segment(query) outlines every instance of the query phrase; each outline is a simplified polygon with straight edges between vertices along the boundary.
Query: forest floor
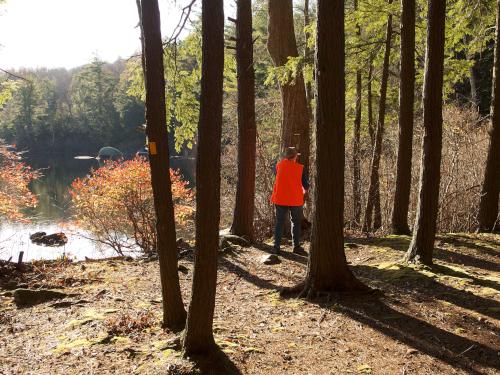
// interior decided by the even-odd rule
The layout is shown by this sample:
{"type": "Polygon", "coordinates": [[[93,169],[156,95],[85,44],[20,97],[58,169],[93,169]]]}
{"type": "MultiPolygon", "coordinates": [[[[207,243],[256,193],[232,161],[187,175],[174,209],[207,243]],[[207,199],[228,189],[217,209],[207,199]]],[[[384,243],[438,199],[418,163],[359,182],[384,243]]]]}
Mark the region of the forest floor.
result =
{"type": "MultiPolygon", "coordinates": [[[[431,268],[408,267],[398,263],[409,243],[409,236],[389,236],[378,238],[347,238],[346,254],[355,276],[379,292],[366,295],[331,295],[315,302],[299,299],[282,299],[278,292],[282,286],[291,286],[303,279],[308,259],[285,251],[278,265],[262,265],[261,258],[269,249],[269,245],[247,248],[237,247],[220,255],[214,330],[216,340],[234,373],[256,374],[499,374],[500,368],[500,235],[450,234],[439,236],[436,246],[435,266],[431,268]]],[[[61,301],[53,301],[26,308],[17,308],[5,282],[0,289],[0,374],[154,374],[201,373],[204,368],[183,359],[168,341],[176,335],[161,329],[161,300],[158,265],[156,261],[114,259],[73,263],[63,262],[37,262],[31,271],[17,275],[16,281],[30,288],[43,287],[62,290],[73,295],[61,301]]],[[[192,251],[179,261],[186,269],[179,273],[185,302],[189,300],[193,263],[192,251]]]]}

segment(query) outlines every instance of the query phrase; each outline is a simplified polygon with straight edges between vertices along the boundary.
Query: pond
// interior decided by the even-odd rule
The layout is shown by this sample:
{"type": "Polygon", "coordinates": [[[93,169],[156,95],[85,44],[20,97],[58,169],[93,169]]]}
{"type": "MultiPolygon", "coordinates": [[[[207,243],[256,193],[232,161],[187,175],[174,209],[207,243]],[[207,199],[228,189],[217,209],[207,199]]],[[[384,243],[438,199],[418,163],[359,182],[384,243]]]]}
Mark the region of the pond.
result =
{"type": "Polygon", "coordinates": [[[93,160],[76,160],[71,157],[63,160],[31,161],[27,163],[40,170],[43,176],[38,180],[32,183],[31,190],[38,196],[38,206],[27,213],[31,220],[27,223],[16,223],[4,222],[0,223],[0,259],[17,261],[20,251],[24,252],[23,261],[27,261],[39,259],[54,259],[65,255],[73,259],[80,260],[87,258],[101,258],[115,255],[113,251],[99,246],[88,238],[88,233],[71,225],[71,201],[69,193],[69,187],[75,178],[84,177],[92,167],[97,167],[97,162],[93,160]],[[42,231],[48,234],[60,232],[64,232],[68,238],[67,245],[59,247],[48,247],[37,245],[31,242],[29,236],[34,233],[42,231]]]}

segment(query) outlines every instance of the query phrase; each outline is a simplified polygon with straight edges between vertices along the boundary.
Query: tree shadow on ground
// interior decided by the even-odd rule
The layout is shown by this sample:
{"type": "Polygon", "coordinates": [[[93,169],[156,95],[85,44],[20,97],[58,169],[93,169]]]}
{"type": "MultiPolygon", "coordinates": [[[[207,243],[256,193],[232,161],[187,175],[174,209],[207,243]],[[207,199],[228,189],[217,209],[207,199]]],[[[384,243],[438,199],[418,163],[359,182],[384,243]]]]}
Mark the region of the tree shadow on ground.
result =
{"type": "MultiPolygon", "coordinates": [[[[281,250],[279,254],[279,256],[288,260],[296,262],[305,265],[307,264],[307,256],[302,256],[292,253],[294,252],[281,250]]],[[[274,250],[272,246],[268,244],[262,243],[256,243],[252,245],[258,249],[262,251],[267,253],[272,254],[274,250]]]]}
{"type": "MultiPolygon", "coordinates": [[[[495,300],[478,296],[468,291],[457,289],[439,282],[441,274],[423,269],[421,271],[414,268],[398,264],[394,264],[391,268],[386,268],[382,269],[374,266],[360,265],[353,267],[356,275],[357,276],[377,284],[384,283],[383,290],[392,289],[398,294],[415,294],[416,291],[423,299],[432,300],[440,300],[473,311],[486,315],[494,319],[500,319],[500,302],[495,300]]],[[[447,267],[441,266],[435,266],[434,271],[442,270],[447,267]]]]}
{"type": "MultiPolygon", "coordinates": [[[[441,247],[437,247],[434,252],[434,258],[440,260],[452,263],[479,268],[489,271],[498,271],[500,265],[482,258],[445,249],[441,247]]],[[[397,251],[406,252],[410,244],[411,237],[401,235],[395,236],[392,235],[381,238],[351,239],[354,243],[362,244],[368,246],[387,247],[397,251]]],[[[490,248],[473,243],[469,241],[462,240],[451,237],[439,236],[439,244],[452,244],[453,246],[466,248],[479,251],[496,257],[500,256],[500,252],[490,248]]]]}
{"type": "Polygon", "coordinates": [[[338,295],[335,304],[324,306],[349,317],[382,333],[423,353],[443,361],[453,366],[459,367],[471,374],[482,374],[483,372],[476,368],[476,364],[495,369],[500,369],[496,350],[473,340],[455,334],[437,327],[424,321],[398,311],[389,306],[382,300],[373,295],[362,299],[338,295]]]}
{"type": "MultiPolygon", "coordinates": [[[[446,237],[453,240],[471,241],[475,241],[476,244],[479,243],[487,244],[500,249],[500,240],[496,239],[500,233],[500,232],[496,233],[469,234],[465,233],[458,233],[448,234],[446,237]],[[484,235],[492,234],[495,238],[489,238],[484,235]]],[[[496,253],[499,257],[500,255],[497,251],[496,253]]],[[[483,249],[486,246],[482,246],[483,249]]],[[[485,248],[489,249],[488,247],[485,248]]],[[[480,246],[482,245],[477,245],[480,246]]]]}
{"type": "Polygon", "coordinates": [[[237,275],[242,278],[246,281],[251,283],[263,289],[268,289],[277,291],[281,289],[281,286],[274,284],[268,280],[260,278],[256,275],[251,273],[228,259],[224,257],[218,260],[219,266],[237,275]]]}
{"type": "Polygon", "coordinates": [[[460,247],[465,247],[476,250],[481,253],[483,253],[495,257],[500,257],[500,242],[489,239],[483,238],[485,237],[473,238],[469,237],[463,234],[453,234],[451,235],[438,235],[438,239],[443,243],[445,243],[460,247]],[[493,246],[494,248],[487,246],[483,245],[486,244],[493,246]],[[497,250],[493,249],[496,248],[497,250]]]}
{"type": "Polygon", "coordinates": [[[196,369],[192,374],[215,375],[240,375],[241,372],[226,354],[217,346],[209,357],[203,356],[193,356],[188,359],[196,365],[196,369]]]}

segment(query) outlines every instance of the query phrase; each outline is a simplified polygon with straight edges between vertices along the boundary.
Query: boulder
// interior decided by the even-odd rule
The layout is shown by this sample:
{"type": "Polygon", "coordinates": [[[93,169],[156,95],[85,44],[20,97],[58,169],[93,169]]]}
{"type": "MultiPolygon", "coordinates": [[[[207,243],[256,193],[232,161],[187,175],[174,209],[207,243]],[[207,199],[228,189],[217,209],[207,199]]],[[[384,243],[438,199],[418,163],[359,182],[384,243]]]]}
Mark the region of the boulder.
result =
{"type": "Polygon", "coordinates": [[[244,247],[248,247],[252,244],[251,243],[247,238],[238,236],[236,235],[228,234],[224,234],[219,236],[219,247],[222,248],[226,247],[230,244],[238,245],[244,247]]]}

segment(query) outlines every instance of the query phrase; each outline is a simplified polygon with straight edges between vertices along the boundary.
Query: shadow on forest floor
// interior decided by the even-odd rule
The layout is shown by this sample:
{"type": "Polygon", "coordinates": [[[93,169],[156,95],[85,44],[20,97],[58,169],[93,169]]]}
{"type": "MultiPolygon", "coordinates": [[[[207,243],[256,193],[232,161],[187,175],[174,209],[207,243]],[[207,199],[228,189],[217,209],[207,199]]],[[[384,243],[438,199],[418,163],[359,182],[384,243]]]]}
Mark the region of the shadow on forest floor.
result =
{"type": "MultiPolygon", "coordinates": [[[[467,237],[467,235],[455,234],[449,235],[437,235],[437,242],[434,254],[435,259],[467,266],[479,268],[490,271],[498,271],[499,267],[494,259],[486,260],[483,256],[487,256],[496,258],[500,257],[500,242],[483,238],[480,239],[467,237]],[[463,248],[468,254],[447,249],[446,247],[463,248]]],[[[352,242],[368,246],[388,247],[397,251],[406,252],[410,244],[411,237],[402,235],[389,235],[381,238],[359,238],[351,239],[352,242]]]]}
{"type": "Polygon", "coordinates": [[[209,375],[240,375],[241,372],[229,357],[217,346],[213,352],[210,357],[199,357],[194,356],[189,358],[196,366],[196,370],[194,373],[198,374],[209,375]]]}
{"type": "Polygon", "coordinates": [[[432,322],[441,308],[436,308],[436,303],[445,308],[452,305],[488,316],[493,319],[500,319],[500,302],[475,295],[467,291],[453,288],[439,281],[450,274],[454,277],[462,277],[461,272],[456,272],[444,266],[436,266],[431,269],[420,270],[394,263],[386,263],[380,268],[376,266],[360,265],[352,267],[357,277],[372,287],[376,287],[384,291],[385,296],[376,293],[364,295],[361,299],[358,295],[332,294],[326,303],[317,300],[309,301],[333,312],[340,313],[383,334],[437,359],[441,360],[453,366],[457,366],[472,374],[484,374],[474,366],[477,364],[499,370],[500,366],[497,349],[468,337],[464,337],[457,334],[466,332],[459,325],[473,326],[480,330],[489,330],[494,337],[500,336],[500,328],[487,320],[476,320],[473,314],[453,315],[448,312],[444,312],[444,324],[456,326],[455,331],[438,327],[432,322]],[[329,302],[333,295],[334,303],[329,302]]]}
{"type": "Polygon", "coordinates": [[[334,304],[326,305],[327,308],[340,313],[362,324],[369,326],[383,334],[409,346],[420,352],[441,360],[453,366],[457,366],[472,374],[482,374],[483,372],[474,368],[474,363],[500,370],[496,350],[475,340],[464,337],[440,328],[421,319],[400,312],[390,306],[381,299],[374,296],[368,296],[361,299],[357,298],[339,296],[334,304]]]}

